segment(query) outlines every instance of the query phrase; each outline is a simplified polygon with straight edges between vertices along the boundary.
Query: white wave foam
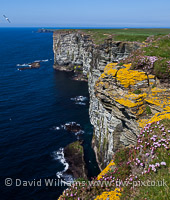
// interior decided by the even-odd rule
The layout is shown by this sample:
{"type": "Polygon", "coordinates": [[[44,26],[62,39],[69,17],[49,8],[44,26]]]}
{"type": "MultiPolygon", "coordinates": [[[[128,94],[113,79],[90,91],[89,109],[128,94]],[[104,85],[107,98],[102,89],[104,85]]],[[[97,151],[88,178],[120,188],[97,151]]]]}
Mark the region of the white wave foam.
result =
{"type": "Polygon", "coordinates": [[[44,59],[46,60],[42,60],[42,62],[48,62],[50,60],[48,59],[44,59]]]}
{"type": "Polygon", "coordinates": [[[75,179],[72,175],[68,174],[64,174],[63,177],[63,179],[67,182],[73,182],[75,179]]]}
{"type": "Polygon", "coordinates": [[[81,102],[77,102],[74,104],[79,105],[86,105],[86,103],[81,102]]]}
{"type": "MultiPolygon", "coordinates": [[[[31,61],[30,63],[18,64],[15,66],[23,67],[27,67],[27,66],[31,67],[31,63],[30,65],[31,61]]],[[[50,59],[45,59],[43,60],[36,60],[32,63],[37,62],[48,62],[49,60],[50,59]]]]}
{"type": "Polygon", "coordinates": [[[87,97],[83,96],[76,96],[76,97],[69,99],[76,102],[75,103],[75,104],[80,105],[86,105],[85,101],[89,100],[88,99],[87,97]]]}
{"type": "Polygon", "coordinates": [[[84,131],[82,130],[79,131],[74,134],[76,135],[80,135],[84,134],[84,131]]]}
{"type": "Polygon", "coordinates": [[[57,126],[53,126],[53,127],[49,129],[51,130],[60,130],[61,128],[57,126]]]}
{"type": "Polygon", "coordinates": [[[87,101],[87,97],[83,96],[77,96],[73,98],[70,99],[73,101],[79,101],[80,102],[87,101]]]}
{"type": "Polygon", "coordinates": [[[46,59],[42,60],[36,60],[33,62],[48,62],[49,60],[50,59],[46,59]]]}
{"type": "MultiPolygon", "coordinates": [[[[67,126],[69,126],[75,124],[77,124],[75,125],[80,127],[80,124],[78,124],[75,122],[68,122],[63,125],[58,126],[54,126],[51,128],[49,129],[53,131],[66,130],[67,132],[67,126]]],[[[81,135],[85,133],[81,128],[80,130],[76,132],[71,132],[74,134],[75,134],[76,137],[77,135],[77,140],[81,139],[80,138],[80,134],[81,135]]]]}
{"type": "Polygon", "coordinates": [[[29,64],[23,63],[25,64],[17,64],[17,66],[22,67],[29,67],[27,66],[31,67],[31,65],[29,64]]]}
{"type": "Polygon", "coordinates": [[[62,174],[67,171],[69,167],[69,165],[66,161],[65,157],[64,156],[64,148],[60,148],[58,151],[54,151],[52,154],[53,159],[58,161],[63,164],[64,168],[63,170],[56,173],[56,175],[59,179],[60,178],[64,175],[62,174]]]}

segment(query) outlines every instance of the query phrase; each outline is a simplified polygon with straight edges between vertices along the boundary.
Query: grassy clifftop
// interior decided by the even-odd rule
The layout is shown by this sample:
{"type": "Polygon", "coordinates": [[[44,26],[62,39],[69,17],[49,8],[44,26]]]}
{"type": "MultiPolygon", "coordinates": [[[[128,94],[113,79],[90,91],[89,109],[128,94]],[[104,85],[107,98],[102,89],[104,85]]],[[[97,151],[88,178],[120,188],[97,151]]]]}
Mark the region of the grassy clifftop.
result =
{"type": "Polygon", "coordinates": [[[129,28],[131,29],[57,29],[46,29],[47,31],[58,32],[81,32],[90,35],[95,44],[100,44],[104,43],[104,40],[108,38],[112,38],[115,41],[129,41],[142,42],[146,40],[147,38],[148,37],[152,35],[156,36],[160,36],[169,34],[170,33],[170,29],[133,29],[129,28]]]}
{"type": "Polygon", "coordinates": [[[83,29],[82,31],[91,35],[92,37],[92,38],[96,44],[100,44],[104,42],[104,40],[110,37],[111,38],[115,41],[131,41],[142,42],[146,40],[147,38],[148,37],[152,35],[165,35],[170,33],[170,29],[83,29]]]}
{"type": "Polygon", "coordinates": [[[148,37],[146,41],[143,44],[141,48],[131,54],[131,56],[126,59],[124,60],[126,61],[120,61],[127,63],[131,62],[132,64],[132,69],[139,69],[144,71],[148,74],[155,74],[158,78],[162,80],[162,82],[170,83],[170,34],[163,36],[152,36],[148,37]]]}

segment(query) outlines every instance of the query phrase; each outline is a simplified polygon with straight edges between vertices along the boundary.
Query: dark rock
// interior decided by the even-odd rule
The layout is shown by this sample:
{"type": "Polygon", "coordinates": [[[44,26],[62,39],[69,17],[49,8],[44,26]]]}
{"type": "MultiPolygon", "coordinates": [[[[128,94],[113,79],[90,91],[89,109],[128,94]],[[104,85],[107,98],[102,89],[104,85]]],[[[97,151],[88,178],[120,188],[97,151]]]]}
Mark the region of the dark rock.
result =
{"type": "Polygon", "coordinates": [[[58,63],[54,65],[53,64],[53,68],[56,70],[69,72],[73,72],[73,70],[74,70],[72,66],[66,65],[59,65],[59,63],[58,63]]]}
{"type": "Polygon", "coordinates": [[[18,68],[18,70],[23,71],[21,70],[31,69],[31,67],[21,67],[23,68],[18,68]]]}
{"type": "Polygon", "coordinates": [[[76,133],[80,131],[81,131],[81,127],[79,123],[78,125],[76,122],[70,122],[65,124],[65,129],[70,132],[76,133]]]}
{"type": "Polygon", "coordinates": [[[69,164],[69,169],[65,172],[68,174],[74,175],[72,176],[75,178],[87,178],[87,172],[86,165],[84,159],[84,152],[82,144],[83,143],[79,141],[75,141],[77,142],[74,142],[65,147],[64,152],[65,158],[66,160],[69,164]]]}
{"type": "Polygon", "coordinates": [[[30,64],[31,66],[31,68],[40,68],[40,62],[34,62],[30,64]]]}
{"type": "Polygon", "coordinates": [[[40,68],[40,62],[32,62],[34,63],[30,63],[29,62],[28,67],[24,67],[18,68],[18,70],[22,70],[31,69],[36,69],[40,68]]]}

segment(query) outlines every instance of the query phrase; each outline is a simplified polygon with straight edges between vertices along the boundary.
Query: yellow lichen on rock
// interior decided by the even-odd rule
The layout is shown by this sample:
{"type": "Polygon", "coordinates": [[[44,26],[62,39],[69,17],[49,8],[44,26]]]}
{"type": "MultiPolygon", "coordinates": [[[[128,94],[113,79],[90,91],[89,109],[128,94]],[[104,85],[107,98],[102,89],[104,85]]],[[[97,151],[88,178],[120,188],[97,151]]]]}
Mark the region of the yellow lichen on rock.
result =
{"type": "Polygon", "coordinates": [[[119,188],[117,188],[113,191],[107,192],[103,192],[102,194],[97,196],[95,199],[96,200],[119,200],[120,198],[121,193],[119,188]]]}
{"type": "Polygon", "coordinates": [[[107,72],[108,75],[112,75],[114,78],[116,76],[117,70],[115,69],[111,69],[107,71],[107,72]]]}
{"type": "Polygon", "coordinates": [[[108,164],[110,165],[106,165],[108,166],[98,175],[97,180],[100,180],[102,177],[104,175],[112,169],[110,168],[116,164],[113,162],[113,160],[108,164]]]}
{"type": "Polygon", "coordinates": [[[130,62],[129,64],[125,64],[122,66],[126,67],[127,70],[129,70],[132,64],[130,62]]]}
{"type": "Polygon", "coordinates": [[[164,108],[164,106],[165,106],[170,103],[166,101],[168,100],[164,99],[162,98],[164,97],[155,97],[151,95],[148,95],[146,99],[145,98],[146,102],[147,102],[154,105],[158,106],[162,108],[164,108]]]}
{"type": "Polygon", "coordinates": [[[108,70],[109,72],[109,70],[115,68],[113,67],[117,66],[118,63],[109,63],[109,65],[108,63],[104,69],[104,71],[106,74],[108,70]]]}
{"type": "Polygon", "coordinates": [[[167,106],[163,109],[166,111],[170,111],[170,106],[167,106]]]}
{"type": "Polygon", "coordinates": [[[148,75],[148,78],[151,79],[155,79],[155,75],[148,75]]]}
{"type": "Polygon", "coordinates": [[[145,105],[143,105],[139,107],[136,114],[138,116],[143,114],[146,108],[145,109],[145,105]]]}
{"type": "Polygon", "coordinates": [[[140,94],[136,94],[129,92],[129,94],[125,96],[125,97],[130,99],[139,101],[142,97],[143,100],[147,95],[147,93],[140,94]]]}
{"type": "MultiPolygon", "coordinates": [[[[104,71],[99,78],[99,80],[104,78],[108,75],[111,75],[112,77],[116,77],[117,81],[126,88],[127,88],[131,85],[135,85],[138,82],[143,81],[148,79],[148,77],[145,72],[141,72],[136,70],[130,70],[131,64],[132,63],[126,64],[125,64],[122,66],[118,66],[118,63],[110,63],[105,67],[104,71]],[[117,65],[117,69],[116,67],[117,65]]],[[[153,78],[154,76],[150,77],[153,78]]]]}
{"type": "Polygon", "coordinates": [[[109,63],[109,65],[108,63],[104,69],[104,73],[102,73],[99,79],[102,78],[103,78],[107,75],[110,75],[115,76],[117,71],[118,70],[113,68],[119,63],[109,63]]]}
{"type": "Polygon", "coordinates": [[[116,99],[115,97],[115,101],[116,101],[122,105],[126,106],[127,107],[132,108],[138,106],[143,105],[143,102],[142,101],[138,102],[136,102],[136,103],[128,99],[123,99],[125,98],[116,99]]]}
{"type": "Polygon", "coordinates": [[[166,89],[164,89],[155,87],[155,88],[152,89],[150,94],[148,94],[145,100],[147,102],[150,104],[156,105],[157,106],[161,108],[162,108],[162,112],[164,110],[169,110],[170,104],[170,96],[169,98],[170,92],[166,89]]]}
{"type": "MultiPolygon", "coordinates": [[[[156,80],[154,75],[148,75],[144,72],[136,70],[131,70],[131,64],[125,64],[122,66],[118,66],[117,63],[110,63],[105,67],[104,72],[96,83],[97,96],[103,98],[104,94],[107,101],[111,103],[115,101],[116,106],[119,107],[120,105],[125,107],[125,109],[128,109],[128,113],[130,113],[138,120],[140,127],[144,127],[146,123],[150,121],[151,116],[158,112],[164,112],[162,111],[170,112],[170,91],[167,87],[167,89],[157,87],[152,88],[153,83],[156,87],[156,80]]],[[[155,118],[152,120],[151,121],[155,120],[155,118]]]]}
{"type": "Polygon", "coordinates": [[[154,107],[158,110],[160,110],[160,112],[158,111],[152,118],[146,119],[140,119],[138,122],[139,125],[142,129],[146,124],[150,123],[154,123],[153,122],[161,120],[166,118],[170,119],[170,96],[169,98],[170,92],[166,89],[158,88],[154,88],[150,91],[152,92],[146,96],[145,101],[148,104],[152,107],[154,108],[154,107]]]}
{"type": "Polygon", "coordinates": [[[143,128],[147,123],[148,119],[141,119],[137,121],[139,125],[139,127],[143,128]]]}
{"type": "Polygon", "coordinates": [[[117,76],[116,75],[117,79],[120,83],[122,85],[126,88],[127,88],[131,85],[134,85],[138,82],[143,81],[148,79],[148,78],[145,72],[140,72],[136,70],[130,70],[127,68],[123,68],[119,70],[118,69],[117,76]]]}
{"type": "MultiPolygon", "coordinates": [[[[145,72],[141,72],[136,70],[130,70],[131,64],[132,63],[126,64],[124,64],[121,69],[116,69],[117,63],[111,63],[105,66],[104,72],[100,77],[100,78],[104,78],[107,75],[112,75],[114,78],[116,75],[117,80],[126,88],[137,83],[138,82],[145,80],[149,79],[148,78],[145,72]]],[[[149,78],[154,78],[154,76],[153,76],[149,78]]]]}
{"type": "Polygon", "coordinates": [[[158,93],[167,91],[167,89],[164,89],[156,87],[152,89],[152,93],[158,93]]]}
{"type": "Polygon", "coordinates": [[[145,125],[151,123],[159,121],[165,119],[170,119],[170,109],[169,111],[159,112],[154,115],[151,119],[142,119],[138,121],[138,122],[141,128],[142,126],[142,129],[145,125]]]}
{"type": "Polygon", "coordinates": [[[136,108],[130,111],[137,116],[141,115],[145,111],[144,100],[147,95],[146,93],[140,94],[136,94],[129,92],[129,94],[123,96],[123,98],[119,98],[119,99],[115,97],[115,101],[124,106],[130,108],[136,108]]]}

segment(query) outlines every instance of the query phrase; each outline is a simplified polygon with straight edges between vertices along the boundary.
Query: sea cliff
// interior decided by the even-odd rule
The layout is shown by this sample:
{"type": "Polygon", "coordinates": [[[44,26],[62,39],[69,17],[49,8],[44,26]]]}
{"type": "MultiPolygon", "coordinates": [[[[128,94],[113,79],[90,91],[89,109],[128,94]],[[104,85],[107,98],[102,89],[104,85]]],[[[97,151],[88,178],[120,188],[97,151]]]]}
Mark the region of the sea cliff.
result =
{"type": "Polygon", "coordinates": [[[113,62],[117,62],[122,59],[126,58],[129,54],[140,47],[140,43],[130,42],[115,42],[110,38],[106,39],[104,43],[100,45],[96,45],[93,41],[90,36],[80,31],[76,32],[68,31],[57,31],[53,33],[54,68],[57,69],[76,72],[77,67],[80,75],[81,72],[81,76],[77,76],[82,80],[86,79],[88,80],[90,99],[90,107],[89,111],[91,124],[93,125],[94,129],[94,135],[92,143],[100,169],[102,170],[110,161],[114,153],[120,146],[133,144],[136,142],[137,126],[135,120],[128,120],[125,114],[123,118],[129,123],[126,127],[124,121],[117,117],[117,113],[124,111],[120,111],[118,107],[113,114],[110,112],[109,105],[106,108],[106,102],[104,105],[101,99],[96,96],[95,84],[98,79],[104,71],[105,66],[109,63],[113,62]]]}
{"type": "Polygon", "coordinates": [[[92,145],[95,152],[97,161],[102,172],[97,177],[93,179],[90,185],[86,182],[85,186],[81,185],[75,189],[75,184],[66,190],[59,199],[116,199],[148,199],[160,198],[165,199],[169,198],[166,188],[160,189],[156,191],[148,187],[139,187],[142,185],[137,185],[135,191],[132,185],[137,182],[149,180],[159,181],[161,176],[168,181],[169,174],[168,170],[170,165],[168,150],[169,152],[170,114],[170,90],[168,86],[170,85],[169,61],[167,43],[169,40],[169,35],[159,38],[141,43],[131,42],[118,42],[114,41],[110,38],[106,39],[104,43],[100,45],[96,45],[89,35],[85,34],[81,31],[67,31],[63,32],[54,32],[54,51],[55,59],[54,68],[69,71],[73,71],[78,74],[76,79],[84,80],[88,80],[90,99],[90,106],[89,111],[91,124],[93,125],[94,129],[92,145]],[[110,185],[101,185],[101,183],[106,183],[107,180],[110,185]],[[161,50],[155,52],[155,47],[161,50]],[[128,184],[124,185],[125,180],[128,184]]]}

